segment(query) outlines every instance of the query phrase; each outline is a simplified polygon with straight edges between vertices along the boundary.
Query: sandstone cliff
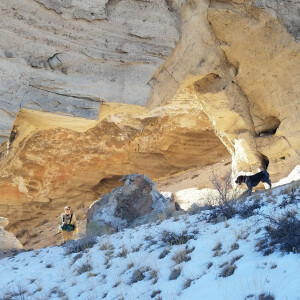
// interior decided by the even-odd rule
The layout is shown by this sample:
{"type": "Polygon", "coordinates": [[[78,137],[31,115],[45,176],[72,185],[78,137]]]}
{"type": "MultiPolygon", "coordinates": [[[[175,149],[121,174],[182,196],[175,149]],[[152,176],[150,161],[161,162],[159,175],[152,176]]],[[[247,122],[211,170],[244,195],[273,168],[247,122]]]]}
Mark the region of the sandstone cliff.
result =
{"type": "Polygon", "coordinates": [[[233,174],[257,170],[267,165],[273,181],[277,181],[288,174],[300,161],[299,117],[300,73],[299,0],[164,0],[104,0],[90,1],[68,0],[61,1],[39,0],[3,0],[0,4],[0,131],[1,148],[0,173],[0,214],[9,218],[11,228],[17,230],[20,221],[29,219],[32,226],[40,223],[42,219],[56,216],[67,201],[80,206],[83,202],[90,203],[116,185],[122,175],[132,173],[145,173],[153,180],[196,167],[214,164],[231,155],[233,174]]]}
{"type": "Polygon", "coordinates": [[[123,175],[138,172],[144,173],[151,178],[156,179],[198,166],[213,164],[229,156],[227,150],[217,137],[206,115],[202,113],[197,102],[190,101],[189,105],[177,98],[176,105],[171,102],[165,106],[149,111],[145,108],[139,106],[120,104],[103,104],[100,116],[98,121],[56,115],[49,113],[43,113],[32,110],[21,109],[13,126],[14,138],[11,142],[9,148],[3,147],[0,174],[0,205],[1,213],[11,219],[9,228],[14,228],[21,221],[28,220],[30,224],[39,223],[44,219],[52,219],[59,215],[62,209],[67,203],[73,206],[87,205],[98,199],[100,195],[109,191],[114,187],[120,185],[119,180],[123,175]]]}
{"type": "Polygon", "coordinates": [[[155,71],[171,53],[180,36],[180,21],[177,13],[168,9],[168,2],[159,0],[144,1],[128,0],[124,1],[106,0],[87,1],[71,0],[58,1],[40,0],[3,0],[0,4],[0,95],[0,136],[4,141],[9,135],[10,128],[18,111],[22,107],[96,119],[98,115],[98,107],[101,102],[120,102],[145,105],[148,97],[150,87],[147,83],[155,71]]]}
{"type": "Polygon", "coordinates": [[[214,126],[218,135],[233,156],[233,171],[257,171],[258,167],[262,168],[269,162],[269,170],[275,180],[286,175],[299,161],[300,148],[299,129],[300,61],[299,29],[299,1],[288,2],[278,1],[269,6],[267,1],[216,1],[190,1],[182,8],[182,37],[171,56],[156,73],[152,81],[153,87],[148,105],[153,108],[173,96],[177,89],[189,87],[195,94],[214,126]],[[257,8],[255,3],[264,9],[257,8]]]}

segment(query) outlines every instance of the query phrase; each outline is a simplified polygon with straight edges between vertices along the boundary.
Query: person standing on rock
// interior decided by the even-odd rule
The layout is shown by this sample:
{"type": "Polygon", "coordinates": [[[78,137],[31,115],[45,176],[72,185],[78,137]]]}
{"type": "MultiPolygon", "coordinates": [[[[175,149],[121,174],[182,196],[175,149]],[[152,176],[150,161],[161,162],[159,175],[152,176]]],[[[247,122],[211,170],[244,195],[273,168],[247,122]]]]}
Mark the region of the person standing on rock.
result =
{"type": "Polygon", "coordinates": [[[75,214],[72,212],[71,211],[70,206],[66,206],[64,209],[65,212],[61,215],[61,223],[59,226],[59,233],[62,232],[62,234],[63,242],[67,242],[67,241],[75,238],[75,234],[79,233],[78,232],[78,227],[77,227],[75,214]]]}

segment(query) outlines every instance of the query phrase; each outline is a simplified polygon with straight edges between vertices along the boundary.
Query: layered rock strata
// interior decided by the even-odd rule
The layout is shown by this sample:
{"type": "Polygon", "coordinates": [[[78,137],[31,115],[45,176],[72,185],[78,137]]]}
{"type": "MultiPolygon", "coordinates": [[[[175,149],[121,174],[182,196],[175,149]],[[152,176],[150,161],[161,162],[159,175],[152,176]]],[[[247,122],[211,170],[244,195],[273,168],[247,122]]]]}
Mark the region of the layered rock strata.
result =
{"type": "Polygon", "coordinates": [[[180,88],[191,88],[214,126],[219,137],[233,156],[234,171],[256,171],[257,167],[263,168],[269,161],[271,173],[279,180],[279,171],[285,175],[299,162],[298,122],[299,100],[299,49],[300,7],[299,0],[283,1],[256,0],[166,1],[153,0],[145,1],[134,0],[62,1],[36,0],[25,1],[15,0],[3,0],[1,4],[0,66],[1,72],[1,108],[0,135],[3,142],[9,137],[12,123],[20,107],[42,110],[97,119],[99,105],[103,102],[112,101],[145,105],[150,94],[148,106],[152,108],[171,99],[180,88]]]}
{"type": "Polygon", "coordinates": [[[74,0],[60,1],[40,0],[1,0],[0,6],[0,142],[8,138],[10,129],[20,107],[96,119],[98,115],[99,104],[103,101],[145,105],[147,100],[150,88],[148,82],[155,71],[171,53],[180,35],[180,30],[178,14],[169,8],[167,1],[155,0],[148,1],[126,0],[119,1],[111,0],[84,1],[74,0]]]}

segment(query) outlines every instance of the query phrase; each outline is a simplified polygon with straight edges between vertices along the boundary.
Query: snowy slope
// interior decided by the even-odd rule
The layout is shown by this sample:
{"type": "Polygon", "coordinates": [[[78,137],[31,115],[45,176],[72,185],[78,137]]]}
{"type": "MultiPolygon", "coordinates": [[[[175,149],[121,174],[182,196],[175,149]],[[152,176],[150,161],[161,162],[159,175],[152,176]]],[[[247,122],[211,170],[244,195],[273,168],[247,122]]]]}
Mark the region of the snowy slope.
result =
{"type": "Polygon", "coordinates": [[[292,300],[300,299],[300,253],[279,251],[280,246],[275,246],[275,251],[267,255],[258,250],[261,241],[266,235],[265,225],[270,225],[270,220],[276,220],[290,212],[300,220],[300,182],[294,183],[254,194],[243,203],[237,203],[236,208],[240,211],[247,211],[257,205],[249,217],[245,218],[238,213],[229,219],[219,223],[209,222],[213,211],[204,211],[195,215],[185,215],[123,231],[110,236],[98,237],[92,246],[85,240],[23,253],[0,260],[0,299],[143,299],[186,299],[190,300],[197,299],[287,299],[292,300]]]}

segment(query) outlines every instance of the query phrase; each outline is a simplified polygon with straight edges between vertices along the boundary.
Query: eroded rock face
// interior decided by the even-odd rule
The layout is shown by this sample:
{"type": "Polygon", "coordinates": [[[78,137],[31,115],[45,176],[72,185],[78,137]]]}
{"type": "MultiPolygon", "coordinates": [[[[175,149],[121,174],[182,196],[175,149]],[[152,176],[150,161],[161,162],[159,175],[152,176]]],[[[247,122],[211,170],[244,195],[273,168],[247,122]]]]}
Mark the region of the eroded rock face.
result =
{"type": "Polygon", "coordinates": [[[256,6],[264,9],[274,16],[274,18],[279,18],[283,23],[286,27],[289,32],[300,42],[300,4],[299,0],[278,1],[268,0],[255,0],[254,3],[256,6]]]}
{"type": "Polygon", "coordinates": [[[166,214],[171,214],[175,209],[168,198],[166,198],[155,189],[155,185],[148,177],[143,174],[132,174],[121,177],[121,181],[125,181],[124,186],[116,188],[110,193],[102,196],[101,199],[92,204],[87,213],[87,234],[96,234],[100,235],[109,233],[113,233],[117,231],[128,227],[132,227],[155,221],[159,219],[159,215],[166,214]]]}
{"type": "MultiPolygon", "coordinates": [[[[296,33],[299,23],[298,17],[295,17],[299,1],[289,1],[289,12],[293,4],[295,9],[290,16],[286,15],[284,24],[274,15],[276,11],[283,16],[283,1],[277,1],[277,7],[271,15],[269,10],[259,8],[251,1],[222,1],[214,0],[212,1],[193,1],[183,7],[181,16],[183,21],[181,41],[177,44],[172,55],[157,72],[152,81],[153,86],[148,107],[154,107],[172,97],[175,91],[189,87],[193,90],[204,110],[214,125],[217,134],[233,157],[233,171],[257,172],[258,168],[264,168],[269,164],[268,170],[275,181],[289,173],[300,161],[299,116],[300,45],[291,33],[296,33]],[[284,25],[289,26],[289,32],[284,25]]],[[[269,1],[260,1],[260,7],[267,7],[269,1]]]]}
{"type": "Polygon", "coordinates": [[[171,103],[151,111],[139,106],[120,104],[104,104],[98,121],[94,121],[26,110],[21,110],[13,127],[14,135],[10,143],[2,147],[0,166],[0,209],[2,214],[11,219],[10,228],[14,229],[27,221],[33,226],[40,221],[41,214],[50,220],[60,215],[63,208],[67,203],[73,207],[79,206],[83,203],[89,205],[102,195],[120,184],[119,180],[123,175],[136,172],[144,173],[153,180],[165,177],[198,166],[212,164],[230,156],[228,151],[215,135],[212,127],[207,117],[201,112],[198,102],[189,100],[189,106],[186,99],[180,100],[180,94],[175,103],[171,103]]]}
{"type": "Polygon", "coordinates": [[[175,11],[169,9],[167,1],[155,0],[148,1],[126,0],[119,1],[111,0],[84,1],[76,0],[53,1],[45,0],[24,1],[20,0],[3,0],[0,4],[0,109],[0,143],[8,138],[11,127],[20,107],[94,119],[97,119],[100,103],[110,101],[146,105],[150,87],[147,83],[155,71],[171,53],[180,36],[179,18],[175,11]]]}
{"type": "Polygon", "coordinates": [[[49,210],[49,218],[56,216],[69,200],[79,205],[83,201],[90,202],[117,185],[121,175],[133,173],[145,173],[152,179],[168,176],[192,167],[216,163],[227,155],[216,134],[233,158],[233,172],[255,171],[268,165],[272,181],[276,181],[288,174],[299,162],[300,141],[299,136],[299,71],[300,67],[298,1],[238,0],[171,1],[151,0],[103,0],[93,1],[3,0],[0,4],[1,12],[0,25],[0,140],[9,142],[1,145],[0,178],[0,208],[4,216],[14,216],[15,226],[22,220],[32,220],[40,211],[49,210]],[[21,107],[93,119],[68,118],[21,109],[15,122],[15,117],[21,107]],[[115,101],[130,104],[148,105],[149,110],[139,107],[106,103],[115,101]],[[100,119],[97,114],[100,103],[100,119]]]}

